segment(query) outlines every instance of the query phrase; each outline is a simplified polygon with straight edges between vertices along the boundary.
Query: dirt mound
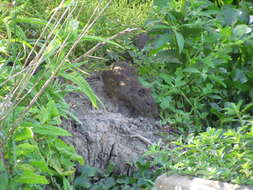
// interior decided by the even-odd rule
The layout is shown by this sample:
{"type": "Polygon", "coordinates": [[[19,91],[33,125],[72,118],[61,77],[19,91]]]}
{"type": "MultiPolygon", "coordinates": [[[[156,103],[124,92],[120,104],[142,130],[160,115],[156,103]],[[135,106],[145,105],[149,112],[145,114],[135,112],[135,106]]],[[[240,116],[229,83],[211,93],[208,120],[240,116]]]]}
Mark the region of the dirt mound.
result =
{"type": "Polygon", "coordinates": [[[65,138],[65,140],[74,145],[79,154],[83,156],[89,165],[101,168],[105,168],[110,163],[115,163],[120,173],[125,173],[129,168],[129,162],[135,161],[146,151],[149,144],[158,142],[160,138],[158,135],[160,128],[159,123],[153,119],[136,116],[132,117],[131,111],[125,103],[116,102],[107,96],[104,90],[104,85],[99,74],[89,79],[89,82],[96,94],[104,104],[99,110],[94,109],[87,98],[83,95],[76,93],[70,93],[65,99],[70,104],[72,113],[77,116],[80,122],[75,121],[71,119],[64,121],[63,127],[72,133],[74,136],[65,138]]]}

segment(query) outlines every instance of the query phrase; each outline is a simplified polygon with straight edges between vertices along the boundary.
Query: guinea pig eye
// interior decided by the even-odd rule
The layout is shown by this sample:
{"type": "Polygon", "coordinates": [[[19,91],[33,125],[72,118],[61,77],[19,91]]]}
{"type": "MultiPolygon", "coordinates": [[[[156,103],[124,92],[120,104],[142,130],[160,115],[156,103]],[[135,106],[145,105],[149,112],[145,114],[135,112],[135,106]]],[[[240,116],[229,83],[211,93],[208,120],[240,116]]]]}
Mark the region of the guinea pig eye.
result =
{"type": "Polygon", "coordinates": [[[138,91],[138,95],[142,97],[146,94],[145,89],[141,88],[143,89],[139,89],[138,91]]]}

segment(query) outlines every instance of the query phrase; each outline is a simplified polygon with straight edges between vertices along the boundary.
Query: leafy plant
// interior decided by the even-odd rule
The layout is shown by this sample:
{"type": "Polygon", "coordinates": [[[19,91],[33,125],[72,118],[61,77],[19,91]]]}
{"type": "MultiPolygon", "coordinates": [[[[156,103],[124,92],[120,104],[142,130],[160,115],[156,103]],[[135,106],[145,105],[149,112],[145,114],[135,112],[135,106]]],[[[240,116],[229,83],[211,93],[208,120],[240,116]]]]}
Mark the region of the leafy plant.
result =
{"type": "Polygon", "coordinates": [[[162,149],[158,146],[151,147],[147,155],[153,155],[154,159],[153,164],[161,166],[161,169],[168,171],[170,173],[176,173],[178,174],[195,176],[227,182],[238,184],[242,184],[253,185],[252,171],[253,167],[252,163],[253,159],[252,150],[252,120],[247,119],[242,127],[235,129],[224,130],[220,129],[208,128],[206,132],[203,132],[196,136],[192,134],[187,137],[183,137],[175,141],[171,142],[170,146],[175,147],[171,150],[162,149]]]}
{"type": "Polygon", "coordinates": [[[141,159],[131,166],[132,170],[129,174],[121,175],[117,175],[116,169],[113,165],[109,165],[103,172],[103,170],[88,166],[85,166],[80,169],[80,174],[75,180],[75,185],[76,189],[82,189],[97,190],[101,189],[106,190],[136,190],[134,189],[147,190],[152,188],[153,182],[152,182],[160,173],[160,171],[151,170],[151,162],[141,159]]]}
{"type": "Polygon", "coordinates": [[[230,6],[225,6],[220,10],[215,7],[211,2],[203,0],[201,1],[189,1],[184,4],[180,1],[154,1],[154,18],[147,21],[148,32],[151,40],[145,49],[147,56],[143,55],[136,57],[136,62],[140,65],[139,72],[148,85],[154,89],[154,95],[161,109],[162,123],[168,123],[173,127],[178,127],[184,131],[199,132],[207,127],[223,127],[220,123],[223,108],[226,108],[226,102],[237,102],[242,101],[245,105],[251,101],[251,89],[252,77],[250,73],[252,58],[248,53],[252,47],[252,26],[248,24],[249,14],[248,9],[241,8],[237,9],[230,6]]]}
{"type": "MultiPolygon", "coordinates": [[[[79,8],[79,1],[63,1],[51,12],[49,21],[31,17],[19,17],[19,14],[25,15],[24,11],[30,2],[23,2],[19,1],[16,7],[5,11],[5,18],[1,18],[5,24],[5,28],[7,35],[1,42],[0,48],[5,55],[1,61],[3,62],[0,66],[0,72],[4,74],[0,76],[0,119],[1,133],[0,141],[1,147],[0,151],[1,189],[6,189],[10,190],[15,189],[43,189],[43,185],[49,184],[56,189],[64,189],[68,190],[73,189],[73,178],[75,171],[76,162],[83,165],[85,160],[76,153],[74,148],[63,141],[58,137],[65,136],[72,136],[68,132],[60,127],[62,118],[71,117],[76,118],[68,110],[68,104],[63,100],[68,90],[81,92],[87,95],[95,108],[96,108],[98,99],[89,86],[80,70],[85,73],[78,67],[85,63],[80,63],[76,66],[70,64],[70,56],[75,48],[82,38],[88,38],[91,40],[104,40],[103,38],[87,35],[89,29],[99,17],[92,18],[81,30],[79,24],[78,17],[74,18],[72,13],[79,8]],[[35,36],[26,35],[28,26],[35,31],[35,36]],[[71,80],[73,84],[66,84],[63,80],[71,80]]],[[[109,2],[103,7],[101,3],[97,3],[97,7],[94,11],[94,14],[101,15],[108,6],[109,2]]],[[[115,45],[117,43],[109,42],[115,45]]]]}

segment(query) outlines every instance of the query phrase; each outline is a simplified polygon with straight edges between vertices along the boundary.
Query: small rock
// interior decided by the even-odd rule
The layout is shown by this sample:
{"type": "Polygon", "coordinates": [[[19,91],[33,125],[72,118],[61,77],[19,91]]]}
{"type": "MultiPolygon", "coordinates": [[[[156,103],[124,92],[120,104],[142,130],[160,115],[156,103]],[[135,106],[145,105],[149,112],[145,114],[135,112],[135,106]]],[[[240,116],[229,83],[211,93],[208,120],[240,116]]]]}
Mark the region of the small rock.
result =
{"type": "Polygon", "coordinates": [[[186,176],[174,175],[170,175],[164,174],[157,178],[153,190],[174,190],[178,189],[183,190],[253,190],[253,187],[243,186],[226,183],[211,180],[203,179],[195,177],[186,176]]]}

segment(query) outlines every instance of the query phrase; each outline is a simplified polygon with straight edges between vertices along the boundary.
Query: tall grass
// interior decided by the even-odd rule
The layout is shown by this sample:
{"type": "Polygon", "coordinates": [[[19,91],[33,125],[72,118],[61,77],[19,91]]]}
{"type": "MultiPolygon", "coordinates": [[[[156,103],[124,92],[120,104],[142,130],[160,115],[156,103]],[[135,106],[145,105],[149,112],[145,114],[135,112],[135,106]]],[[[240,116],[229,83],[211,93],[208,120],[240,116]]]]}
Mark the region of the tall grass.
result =
{"type": "MultiPolygon", "coordinates": [[[[56,137],[61,136],[70,136],[68,132],[58,127],[61,122],[61,117],[67,117],[67,106],[63,99],[64,93],[69,86],[59,82],[58,77],[60,76],[72,81],[76,86],[71,86],[72,90],[78,90],[86,94],[90,99],[93,105],[96,106],[97,98],[90,88],[88,84],[76,68],[79,66],[72,65],[69,59],[82,39],[86,38],[88,34],[109,5],[111,1],[96,3],[85,24],[80,25],[80,14],[84,5],[82,1],[73,0],[69,1],[62,0],[56,7],[49,12],[49,18],[38,18],[28,14],[24,11],[31,9],[26,7],[30,1],[23,4],[12,5],[9,9],[2,5],[1,10],[2,15],[0,19],[0,23],[4,23],[4,27],[1,28],[2,38],[0,42],[0,51],[2,58],[0,68],[0,125],[1,129],[0,134],[0,170],[2,170],[0,188],[1,190],[24,189],[41,189],[41,185],[51,183],[57,189],[73,189],[71,182],[71,177],[74,172],[74,160],[83,163],[83,159],[75,153],[73,148],[56,137]],[[33,32],[37,33],[33,39],[29,38],[26,33],[30,27],[33,32]],[[54,177],[58,178],[57,182],[54,177]]],[[[89,39],[95,39],[95,37],[89,36],[89,39]]],[[[5,1],[4,5],[9,5],[5,1]]]]}

